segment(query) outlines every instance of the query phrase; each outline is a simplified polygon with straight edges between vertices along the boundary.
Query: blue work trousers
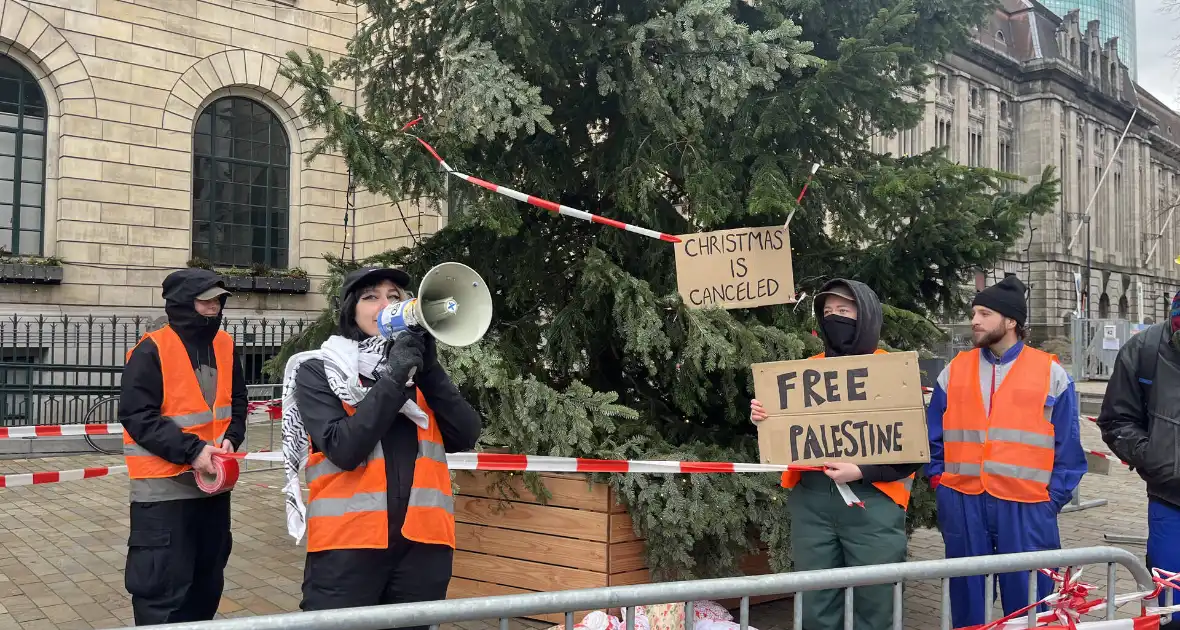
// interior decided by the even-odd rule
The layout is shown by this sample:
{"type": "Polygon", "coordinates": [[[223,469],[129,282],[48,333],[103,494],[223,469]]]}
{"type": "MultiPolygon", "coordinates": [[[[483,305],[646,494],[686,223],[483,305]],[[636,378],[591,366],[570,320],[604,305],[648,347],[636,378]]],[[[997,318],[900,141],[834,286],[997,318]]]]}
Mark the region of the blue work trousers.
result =
{"type": "MultiPolygon", "coordinates": [[[[1180,572],[1180,508],[1152,499],[1148,506],[1148,522],[1147,561],[1149,568],[1157,568],[1172,572],[1180,572]]],[[[1162,630],[1180,630],[1180,614],[1173,614],[1171,622],[1161,626],[1162,630]]],[[[1172,603],[1180,603],[1180,597],[1172,590],[1172,603]]],[[[1159,605],[1166,605],[1163,594],[1161,594],[1159,605]]]]}
{"type": "MultiPolygon", "coordinates": [[[[968,495],[940,485],[936,490],[938,521],[944,540],[946,558],[953,558],[1060,549],[1060,537],[1057,520],[1058,509],[1049,501],[1038,503],[1021,503],[998,499],[988,494],[968,495]]],[[[985,619],[985,610],[994,603],[985,601],[985,576],[950,579],[952,623],[955,628],[983,624],[985,619]]],[[[1029,605],[1029,573],[1019,572],[995,576],[999,587],[992,592],[1000,595],[1005,616],[1029,605]]],[[[1038,575],[1038,599],[1048,596],[1056,587],[1050,577],[1038,575]]]]}

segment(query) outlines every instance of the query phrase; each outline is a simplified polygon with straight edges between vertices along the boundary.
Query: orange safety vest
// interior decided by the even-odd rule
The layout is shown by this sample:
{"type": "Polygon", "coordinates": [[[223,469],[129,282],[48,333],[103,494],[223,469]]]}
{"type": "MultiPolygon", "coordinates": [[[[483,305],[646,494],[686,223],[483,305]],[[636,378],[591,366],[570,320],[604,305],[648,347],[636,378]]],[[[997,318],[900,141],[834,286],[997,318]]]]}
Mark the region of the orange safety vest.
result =
{"type": "MultiPolygon", "coordinates": [[[[388,549],[388,529],[387,478],[383,450],[379,441],[367,460],[352,471],[345,471],[334,465],[323,452],[314,452],[308,458],[306,477],[309,488],[307,528],[309,552],[340,549],[388,549]]],[[[406,539],[416,542],[456,547],[455,525],[451,479],[442,437],[433,413],[419,390],[416,401],[429,418],[428,428],[417,427],[418,450],[406,515],[401,532],[406,539]]],[[[343,404],[350,417],[356,412],[354,407],[343,404]]]]}
{"type": "MultiPolygon", "coordinates": [[[[902,508],[907,510],[913,484],[915,479],[915,474],[912,474],[905,479],[887,482],[873,482],[872,485],[885,494],[902,508]]],[[[783,471],[781,479],[781,486],[789,489],[795,487],[801,479],[802,472],[798,471],[783,471]]],[[[808,358],[812,359],[825,358],[825,353],[821,353],[808,358]]],[[[873,354],[886,354],[886,350],[878,349],[873,354]]]]}
{"type": "MultiPolygon", "coordinates": [[[[203,395],[186,347],[176,332],[168,325],[144,335],[136,346],[149,339],[157,346],[163,385],[163,394],[160,415],[176,424],[185,433],[193,434],[211,445],[220,446],[231,420],[232,412],[232,390],[234,342],[227,332],[220,330],[214,338],[213,345],[217,374],[215,400],[211,409],[203,395]]],[[[174,477],[191,470],[191,466],[174,464],[153,454],[135,442],[125,429],[123,435],[124,458],[131,479],[153,479],[174,477]]],[[[134,348],[127,352],[125,360],[129,360],[134,348]]]]}
{"type": "Polygon", "coordinates": [[[943,420],[944,470],[940,484],[969,495],[978,495],[986,492],[997,498],[1022,503],[1035,503],[1049,501],[1048,486],[1053,471],[1055,436],[1053,424],[1046,418],[1045,409],[1051,381],[1051,368],[1057,357],[1026,345],[1014,361],[1002,384],[991,393],[990,413],[985,413],[980,382],[980,349],[960,353],[950,364],[946,409],[943,420]]]}

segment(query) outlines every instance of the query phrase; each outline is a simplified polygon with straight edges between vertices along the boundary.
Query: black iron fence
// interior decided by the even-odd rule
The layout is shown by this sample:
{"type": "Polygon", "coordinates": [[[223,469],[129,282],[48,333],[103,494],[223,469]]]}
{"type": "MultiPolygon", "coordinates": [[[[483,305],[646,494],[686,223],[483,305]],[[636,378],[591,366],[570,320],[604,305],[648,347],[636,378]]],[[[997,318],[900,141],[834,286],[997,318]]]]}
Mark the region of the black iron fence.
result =
{"type": "MultiPolygon", "coordinates": [[[[163,318],[112,316],[13,316],[0,319],[0,426],[18,426],[116,422],[117,404],[113,401],[118,394],[125,357],[145,333],[164,324],[163,318]]],[[[261,386],[269,382],[262,372],[263,364],[276,354],[286,340],[302,331],[310,322],[303,320],[232,318],[222,325],[233,337],[248,385],[261,386]]]]}

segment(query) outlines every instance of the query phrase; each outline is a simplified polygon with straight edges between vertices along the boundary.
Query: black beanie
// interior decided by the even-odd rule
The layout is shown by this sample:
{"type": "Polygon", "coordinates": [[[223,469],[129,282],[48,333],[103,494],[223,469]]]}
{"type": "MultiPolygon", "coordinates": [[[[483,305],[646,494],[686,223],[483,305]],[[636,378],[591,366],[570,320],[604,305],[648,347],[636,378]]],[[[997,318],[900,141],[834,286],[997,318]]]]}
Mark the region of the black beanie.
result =
{"type": "Polygon", "coordinates": [[[976,294],[971,306],[982,306],[1014,320],[1021,326],[1025,324],[1027,309],[1025,297],[1025,286],[1015,275],[1006,277],[998,283],[976,294]]]}

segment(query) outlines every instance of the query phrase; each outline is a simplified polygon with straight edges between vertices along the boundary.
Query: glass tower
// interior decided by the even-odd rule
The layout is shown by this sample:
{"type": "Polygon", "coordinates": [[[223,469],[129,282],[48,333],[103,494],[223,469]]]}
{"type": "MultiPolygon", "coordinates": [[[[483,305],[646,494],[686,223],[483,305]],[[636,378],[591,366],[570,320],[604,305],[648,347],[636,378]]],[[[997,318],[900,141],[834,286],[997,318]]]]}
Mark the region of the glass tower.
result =
{"type": "Polygon", "coordinates": [[[1111,37],[1119,37],[1118,51],[1120,58],[1128,68],[1133,81],[1137,76],[1136,55],[1136,31],[1135,0],[1041,0],[1042,4],[1059,16],[1064,16],[1071,10],[1080,9],[1080,27],[1084,34],[1087,22],[1096,19],[1100,21],[1100,36],[1103,43],[1111,37]]]}

